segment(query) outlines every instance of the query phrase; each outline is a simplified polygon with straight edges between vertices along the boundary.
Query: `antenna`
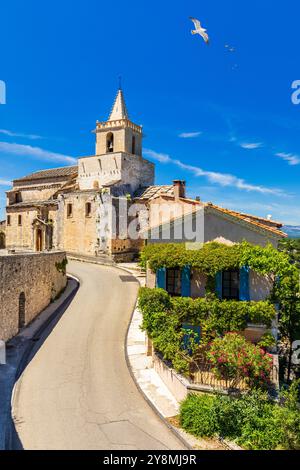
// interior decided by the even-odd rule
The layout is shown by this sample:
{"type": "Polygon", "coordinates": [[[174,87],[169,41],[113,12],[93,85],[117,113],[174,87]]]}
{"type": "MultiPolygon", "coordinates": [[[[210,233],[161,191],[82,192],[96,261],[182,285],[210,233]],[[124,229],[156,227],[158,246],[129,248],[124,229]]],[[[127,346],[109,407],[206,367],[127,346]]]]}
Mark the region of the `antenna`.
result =
{"type": "Polygon", "coordinates": [[[122,77],[120,74],[118,78],[119,84],[119,90],[122,90],[122,77]]]}

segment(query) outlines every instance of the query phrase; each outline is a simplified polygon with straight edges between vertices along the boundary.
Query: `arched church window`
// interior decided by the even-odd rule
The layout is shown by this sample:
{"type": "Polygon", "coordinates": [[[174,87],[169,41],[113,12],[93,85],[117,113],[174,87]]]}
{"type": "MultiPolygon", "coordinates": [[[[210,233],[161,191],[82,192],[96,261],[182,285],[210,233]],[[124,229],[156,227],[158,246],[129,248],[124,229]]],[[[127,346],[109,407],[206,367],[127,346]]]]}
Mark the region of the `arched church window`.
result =
{"type": "Polygon", "coordinates": [[[132,138],[132,154],[135,154],[136,146],[136,139],[134,135],[132,138]]]}
{"type": "Polygon", "coordinates": [[[106,143],[106,152],[108,153],[112,153],[114,150],[114,137],[113,133],[109,133],[107,134],[106,143]]]}

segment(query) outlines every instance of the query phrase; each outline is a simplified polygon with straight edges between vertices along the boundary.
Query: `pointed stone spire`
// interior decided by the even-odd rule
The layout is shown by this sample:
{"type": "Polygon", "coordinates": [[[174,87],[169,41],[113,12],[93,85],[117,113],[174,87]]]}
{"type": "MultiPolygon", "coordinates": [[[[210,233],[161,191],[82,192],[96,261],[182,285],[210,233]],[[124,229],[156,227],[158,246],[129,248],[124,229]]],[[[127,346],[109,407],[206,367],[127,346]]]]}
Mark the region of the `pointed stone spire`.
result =
{"type": "Polygon", "coordinates": [[[121,88],[119,88],[119,89],[116,96],[112,110],[109,117],[108,121],[111,121],[123,119],[129,119],[127,110],[124,97],[123,92],[121,88]]]}

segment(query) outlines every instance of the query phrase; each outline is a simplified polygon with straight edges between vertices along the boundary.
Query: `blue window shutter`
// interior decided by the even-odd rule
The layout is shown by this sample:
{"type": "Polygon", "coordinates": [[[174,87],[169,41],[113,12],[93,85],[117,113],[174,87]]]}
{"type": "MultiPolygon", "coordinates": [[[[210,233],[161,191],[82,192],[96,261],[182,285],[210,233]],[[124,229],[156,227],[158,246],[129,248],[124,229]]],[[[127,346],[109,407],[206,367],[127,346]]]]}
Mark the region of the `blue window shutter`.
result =
{"type": "Polygon", "coordinates": [[[183,340],[183,349],[187,351],[190,356],[192,352],[190,349],[190,341],[191,333],[193,334],[194,332],[195,343],[199,345],[201,340],[201,327],[199,326],[195,326],[188,324],[184,323],[182,326],[183,330],[186,330],[186,333],[184,333],[183,340]]]}
{"type": "Polygon", "coordinates": [[[240,270],[240,290],[239,297],[241,301],[249,301],[250,299],[249,279],[249,267],[245,266],[243,266],[240,270]]]}
{"type": "Polygon", "coordinates": [[[181,293],[182,297],[190,297],[191,295],[191,267],[189,266],[185,266],[181,271],[181,293]]]}
{"type": "Polygon", "coordinates": [[[156,286],[159,288],[165,289],[166,291],[166,269],[164,266],[163,268],[159,268],[156,273],[156,286]]]}
{"type": "Polygon", "coordinates": [[[220,271],[216,274],[215,279],[215,286],[216,294],[219,299],[222,299],[222,271],[220,271]]]}

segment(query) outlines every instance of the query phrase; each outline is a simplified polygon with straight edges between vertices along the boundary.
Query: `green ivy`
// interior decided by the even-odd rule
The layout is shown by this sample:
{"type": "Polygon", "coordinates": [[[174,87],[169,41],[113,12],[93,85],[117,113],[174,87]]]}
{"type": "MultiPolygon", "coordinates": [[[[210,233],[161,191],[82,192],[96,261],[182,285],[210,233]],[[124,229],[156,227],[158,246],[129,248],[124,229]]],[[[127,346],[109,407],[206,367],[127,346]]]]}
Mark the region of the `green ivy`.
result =
{"type": "Polygon", "coordinates": [[[202,248],[196,250],[186,249],[185,243],[161,244],[150,244],[145,246],[141,254],[141,265],[145,268],[148,262],[150,268],[155,272],[162,267],[170,268],[175,267],[182,267],[188,265],[198,269],[210,277],[210,283],[217,272],[227,269],[236,269],[243,266],[247,266],[257,272],[262,274],[285,275],[297,268],[291,264],[287,253],[276,250],[271,244],[265,247],[255,246],[247,242],[244,242],[230,246],[215,242],[204,243],[202,248]]]}

